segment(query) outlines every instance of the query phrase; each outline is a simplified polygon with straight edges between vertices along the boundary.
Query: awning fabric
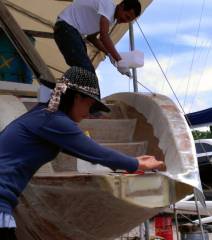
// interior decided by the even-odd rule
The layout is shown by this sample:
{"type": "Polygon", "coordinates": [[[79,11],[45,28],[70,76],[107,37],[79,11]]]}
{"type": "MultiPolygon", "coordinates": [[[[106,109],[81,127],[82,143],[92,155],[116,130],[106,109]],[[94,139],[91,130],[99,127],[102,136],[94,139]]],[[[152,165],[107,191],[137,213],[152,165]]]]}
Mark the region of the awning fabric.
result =
{"type": "Polygon", "coordinates": [[[212,108],[208,108],[208,109],[203,110],[191,113],[185,115],[186,117],[187,122],[193,127],[202,126],[207,126],[212,125],[212,108]]]}
{"type": "MultiPolygon", "coordinates": [[[[72,2],[72,0],[10,0],[2,0],[5,4],[10,12],[23,30],[27,31],[32,33],[32,35],[36,40],[35,47],[46,64],[50,69],[53,74],[56,78],[61,76],[61,72],[63,72],[68,68],[52,37],[47,37],[52,33],[54,24],[57,16],[62,9],[72,2]],[[46,37],[41,37],[40,33],[46,34],[46,37]]],[[[128,29],[130,25],[126,24],[119,24],[111,28],[110,33],[111,38],[114,43],[117,43],[128,29]]],[[[104,55],[93,46],[89,43],[87,44],[89,57],[90,57],[94,66],[97,67],[100,62],[104,59],[104,55]]],[[[140,0],[142,7],[142,14],[144,11],[153,0],[140,0]]],[[[122,1],[120,0],[114,0],[116,4],[122,1]]],[[[125,49],[130,49],[127,45],[125,49]]]]}

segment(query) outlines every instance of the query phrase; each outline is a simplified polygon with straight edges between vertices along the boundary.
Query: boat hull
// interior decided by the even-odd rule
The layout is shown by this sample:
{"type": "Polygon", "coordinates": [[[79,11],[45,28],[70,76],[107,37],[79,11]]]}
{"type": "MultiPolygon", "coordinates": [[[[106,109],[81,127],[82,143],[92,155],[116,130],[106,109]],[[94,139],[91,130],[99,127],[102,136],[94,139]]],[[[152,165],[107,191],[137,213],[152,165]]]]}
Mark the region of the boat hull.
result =
{"type": "Polygon", "coordinates": [[[113,239],[130,230],[142,222],[160,212],[163,208],[169,204],[170,200],[169,192],[170,184],[168,178],[156,174],[136,175],[115,174],[107,175],[82,175],[69,173],[61,175],[49,177],[42,176],[34,178],[26,189],[16,210],[16,219],[18,224],[17,233],[18,239],[27,240],[37,239],[35,236],[39,237],[38,239],[53,240],[65,239],[78,240],[100,240],[113,239]]]}

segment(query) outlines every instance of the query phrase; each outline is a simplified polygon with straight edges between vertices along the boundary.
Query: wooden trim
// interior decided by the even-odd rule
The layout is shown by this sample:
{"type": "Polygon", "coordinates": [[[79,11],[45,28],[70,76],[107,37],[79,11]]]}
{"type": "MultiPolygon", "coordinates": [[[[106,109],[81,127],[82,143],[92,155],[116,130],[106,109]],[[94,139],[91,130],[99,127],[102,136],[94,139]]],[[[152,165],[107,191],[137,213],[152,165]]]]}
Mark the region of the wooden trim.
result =
{"type": "Polygon", "coordinates": [[[40,38],[44,38],[53,39],[54,37],[52,32],[34,31],[36,30],[24,30],[25,33],[34,37],[40,38]]]}
{"type": "Polygon", "coordinates": [[[54,23],[46,19],[39,16],[40,15],[34,14],[34,13],[27,10],[7,0],[3,0],[4,4],[16,11],[33,19],[36,21],[48,26],[48,27],[53,28],[54,24],[54,23]]]}
{"type": "Polygon", "coordinates": [[[14,82],[0,81],[0,94],[8,94],[17,96],[21,96],[36,97],[37,95],[38,89],[38,85],[30,84],[18,83],[14,82]]]}

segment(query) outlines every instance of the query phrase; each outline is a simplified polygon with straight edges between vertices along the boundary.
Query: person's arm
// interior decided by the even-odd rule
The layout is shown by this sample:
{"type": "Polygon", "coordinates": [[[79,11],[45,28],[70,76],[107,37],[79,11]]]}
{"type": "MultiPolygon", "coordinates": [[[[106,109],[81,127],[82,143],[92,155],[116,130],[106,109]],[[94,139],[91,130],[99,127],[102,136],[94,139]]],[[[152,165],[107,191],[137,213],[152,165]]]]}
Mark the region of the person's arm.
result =
{"type": "Polygon", "coordinates": [[[102,16],[100,18],[100,40],[104,46],[108,53],[107,55],[108,55],[111,62],[117,69],[121,74],[126,75],[130,78],[131,78],[131,73],[129,68],[128,67],[124,67],[122,63],[121,57],[117,51],[109,35],[109,21],[106,17],[102,16]]]}
{"type": "Polygon", "coordinates": [[[109,35],[109,21],[106,17],[102,16],[100,18],[100,40],[109,54],[114,58],[117,62],[121,60],[121,58],[114,45],[109,35]]]}
{"type": "Polygon", "coordinates": [[[94,33],[96,34],[89,35],[85,38],[90,42],[97,48],[101,51],[105,53],[109,58],[112,64],[116,67],[117,67],[116,62],[114,58],[112,56],[107,50],[103,44],[100,40],[101,39],[97,38],[98,33],[94,33]]]}
{"type": "Polygon", "coordinates": [[[94,33],[96,34],[89,35],[85,38],[90,42],[98,49],[103,52],[107,55],[108,53],[107,49],[105,48],[103,44],[97,37],[98,33],[94,33]]]}
{"type": "Polygon", "coordinates": [[[41,128],[36,132],[39,136],[58,147],[62,150],[69,154],[74,156],[88,161],[95,164],[100,164],[104,166],[108,167],[114,170],[118,169],[122,169],[131,172],[138,170],[138,162],[139,162],[136,158],[128,156],[111,149],[102,146],[98,144],[90,138],[85,135],[74,122],[66,117],[55,115],[57,116],[51,116],[47,122],[41,126],[41,128]]]}
{"type": "Polygon", "coordinates": [[[43,138],[54,144],[59,147],[67,153],[74,156],[88,161],[95,164],[100,164],[104,166],[108,167],[114,170],[119,169],[126,170],[130,172],[133,172],[137,170],[158,169],[164,163],[156,160],[153,156],[140,156],[136,158],[126,155],[114,150],[100,145],[84,134],[75,123],[66,117],[60,116],[54,116],[51,118],[41,127],[37,133],[43,138]]]}

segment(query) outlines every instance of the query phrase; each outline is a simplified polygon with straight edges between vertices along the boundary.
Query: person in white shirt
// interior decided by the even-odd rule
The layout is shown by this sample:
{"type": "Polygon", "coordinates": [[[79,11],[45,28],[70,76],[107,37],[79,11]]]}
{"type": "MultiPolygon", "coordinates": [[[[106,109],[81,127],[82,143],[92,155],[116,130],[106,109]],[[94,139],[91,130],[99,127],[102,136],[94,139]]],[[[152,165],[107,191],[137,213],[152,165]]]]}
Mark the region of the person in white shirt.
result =
{"type": "Polygon", "coordinates": [[[129,68],[121,66],[121,58],[112,41],[109,35],[109,30],[110,26],[116,23],[129,23],[141,14],[141,3],[137,0],[123,0],[120,4],[116,5],[114,4],[113,0],[76,0],[66,7],[58,16],[54,29],[54,38],[59,48],[65,59],[66,63],[70,66],[89,67],[91,71],[95,70],[87,54],[86,46],[84,40],[85,38],[101,51],[108,55],[111,61],[117,68],[120,73],[128,75],[130,74],[129,68]]]}

